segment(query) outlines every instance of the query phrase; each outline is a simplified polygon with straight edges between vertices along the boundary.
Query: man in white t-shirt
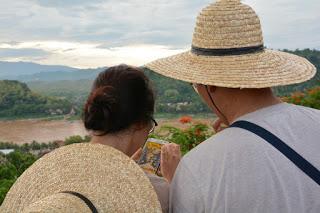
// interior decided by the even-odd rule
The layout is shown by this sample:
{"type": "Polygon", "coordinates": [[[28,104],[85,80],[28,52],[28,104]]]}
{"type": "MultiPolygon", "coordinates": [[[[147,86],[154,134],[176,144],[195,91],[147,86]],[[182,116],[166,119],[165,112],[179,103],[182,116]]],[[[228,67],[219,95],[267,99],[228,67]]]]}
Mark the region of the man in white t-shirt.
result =
{"type": "MultiPolygon", "coordinates": [[[[320,186],[280,152],[260,137],[246,130],[239,128],[227,128],[204,142],[189,153],[181,160],[171,185],[171,193],[170,198],[171,212],[279,212],[283,213],[320,212],[320,186]]],[[[239,113],[234,117],[226,115],[227,119],[233,121],[243,120],[252,122],[266,129],[274,134],[316,167],[320,169],[320,111],[284,103],[278,103],[254,110],[248,109],[248,114],[242,111],[242,105],[232,102],[224,113],[239,113]]],[[[257,103],[265,102],[257,98],[257,103]]],[[[220,103],[218,98],[216,104],[218,107],[220,103]]],[[[262,94],[261,98],[269,98],[262,94]]]]}
{"type": "MultiPolygon", "coordinates": [[[[202,10],[198,17],[192,44],[190,51],[149,63],[146,67],[166,76],[192,83],[195,89],[212,110],[219,118],[215,125],[215,129],[221,130],[220,124],[225,124],[230,127],[221,131],[191,151],[183,157],[175,172],[175,165],[162,169],[166,176],[174,176],[170,188],[170,211],[186,213],[207,212],[279,212],[283,213],[320,212],[320,111],[304,107],[284,103],[272,94],[271,87],[299,83],[309,80],[316,74],[316,68],[305,59],[294,55],[264,48],[261,28],[259,18],[251,8],[237,0],[220,0],[202,10]]],[[[163,161],[173,161],[167,153],[176,152],[173,144],[163,148],[163,161]]]]}

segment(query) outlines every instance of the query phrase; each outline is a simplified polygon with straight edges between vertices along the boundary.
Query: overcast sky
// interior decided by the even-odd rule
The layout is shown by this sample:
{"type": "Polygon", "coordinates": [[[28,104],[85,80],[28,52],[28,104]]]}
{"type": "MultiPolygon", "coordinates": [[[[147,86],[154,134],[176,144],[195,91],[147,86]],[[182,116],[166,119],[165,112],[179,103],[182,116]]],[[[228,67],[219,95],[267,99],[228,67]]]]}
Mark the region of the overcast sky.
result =
{"type": "MultiPolygon", "coordinates": [[[[190,47],[196,17],[201,9],[214,0],[0,0],[0,61],[30,61],[43,64],[54,64],[65,65],[82,68],[108,66],[120,63],[127,63],[135,65],[141,65],[151,60],[184,51],[190,47]]],[[[261,19],[264,35],[265,45],[274,49],[320,48],[320,0],[276,0],[272,1],[262,0],[243,0],[243,2],[253,7],[261,19]]]]}

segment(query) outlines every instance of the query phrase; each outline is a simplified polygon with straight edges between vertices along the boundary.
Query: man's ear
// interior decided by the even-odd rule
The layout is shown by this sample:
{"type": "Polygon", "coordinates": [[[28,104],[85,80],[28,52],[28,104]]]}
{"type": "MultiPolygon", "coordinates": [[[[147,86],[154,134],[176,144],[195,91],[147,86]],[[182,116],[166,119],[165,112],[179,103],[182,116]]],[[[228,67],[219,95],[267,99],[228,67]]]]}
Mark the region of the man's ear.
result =
{"type": "Polygon", "coordinates": [[[216,91],[217,87],[215,86],[208,86],[210,93],[212,93],[216,91]]]}

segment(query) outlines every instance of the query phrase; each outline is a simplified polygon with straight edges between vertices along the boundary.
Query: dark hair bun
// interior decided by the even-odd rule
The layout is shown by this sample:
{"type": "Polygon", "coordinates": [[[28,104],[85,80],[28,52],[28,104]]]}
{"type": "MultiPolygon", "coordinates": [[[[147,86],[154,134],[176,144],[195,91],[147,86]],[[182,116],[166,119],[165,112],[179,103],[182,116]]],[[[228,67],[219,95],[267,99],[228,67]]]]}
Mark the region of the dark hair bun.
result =
{"type": "Polygon", "coordinates": [[[83,117],[85,128],[89,130],[93,130],[99,132],[103,135],[109,133],[114,133],[127,128],[131,125],[138,122],[148,122],[152,118],[154,110],[154,95],[149,82],[148,78],[144,75],[143,71],[138,68],[125,65],[121,65],[119,66],[111,67],[99,74],[95,81],[90,95],[85,106],[83,117]]]}
{"type": "Polygon", "coordinates": [[[88,100],[86,105],[87,113],[84,113],[85,118],[84,119],[84,124],[86,129],[88,129],[98,131],[104,129],[111,129],[111,124],[113,119],[112,116],[115,112],[116,106],[115,106],[117,102],[116,100],[116,96],[114,93],[114,89],[110,86],[106,86],[98,88],[97,89],[93,91],[88,100]],[[107,120],[112,121],[110,122],[103,122],[107,120]]]}

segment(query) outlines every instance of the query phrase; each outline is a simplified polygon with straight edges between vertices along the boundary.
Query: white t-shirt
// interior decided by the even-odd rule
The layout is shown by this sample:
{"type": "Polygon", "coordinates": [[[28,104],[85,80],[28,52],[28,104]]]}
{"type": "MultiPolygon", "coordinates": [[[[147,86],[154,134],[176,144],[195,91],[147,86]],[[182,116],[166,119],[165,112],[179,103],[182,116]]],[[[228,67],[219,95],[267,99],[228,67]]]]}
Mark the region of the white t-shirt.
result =
{"type": "MultiPolygon", "coordinates": [[[[201,212],[233,212],[242,213],[257,212],[262,213],[266,212],[275,213],[302,213],[306,212],[315,213],[320,213],[320,186],[275,148],[260,137],[246,130],[238,128],[228,128],[210,138],[191,151],[183,158],[178,167],[170,189],[170,212],[196,213],[201,212]]],[[[320,111],[304,107],[283,103],[267,107],[243,116],[236,120],[246,120],[263,127],[278,137],[312,164],[320,171],[320,111]]]]}

